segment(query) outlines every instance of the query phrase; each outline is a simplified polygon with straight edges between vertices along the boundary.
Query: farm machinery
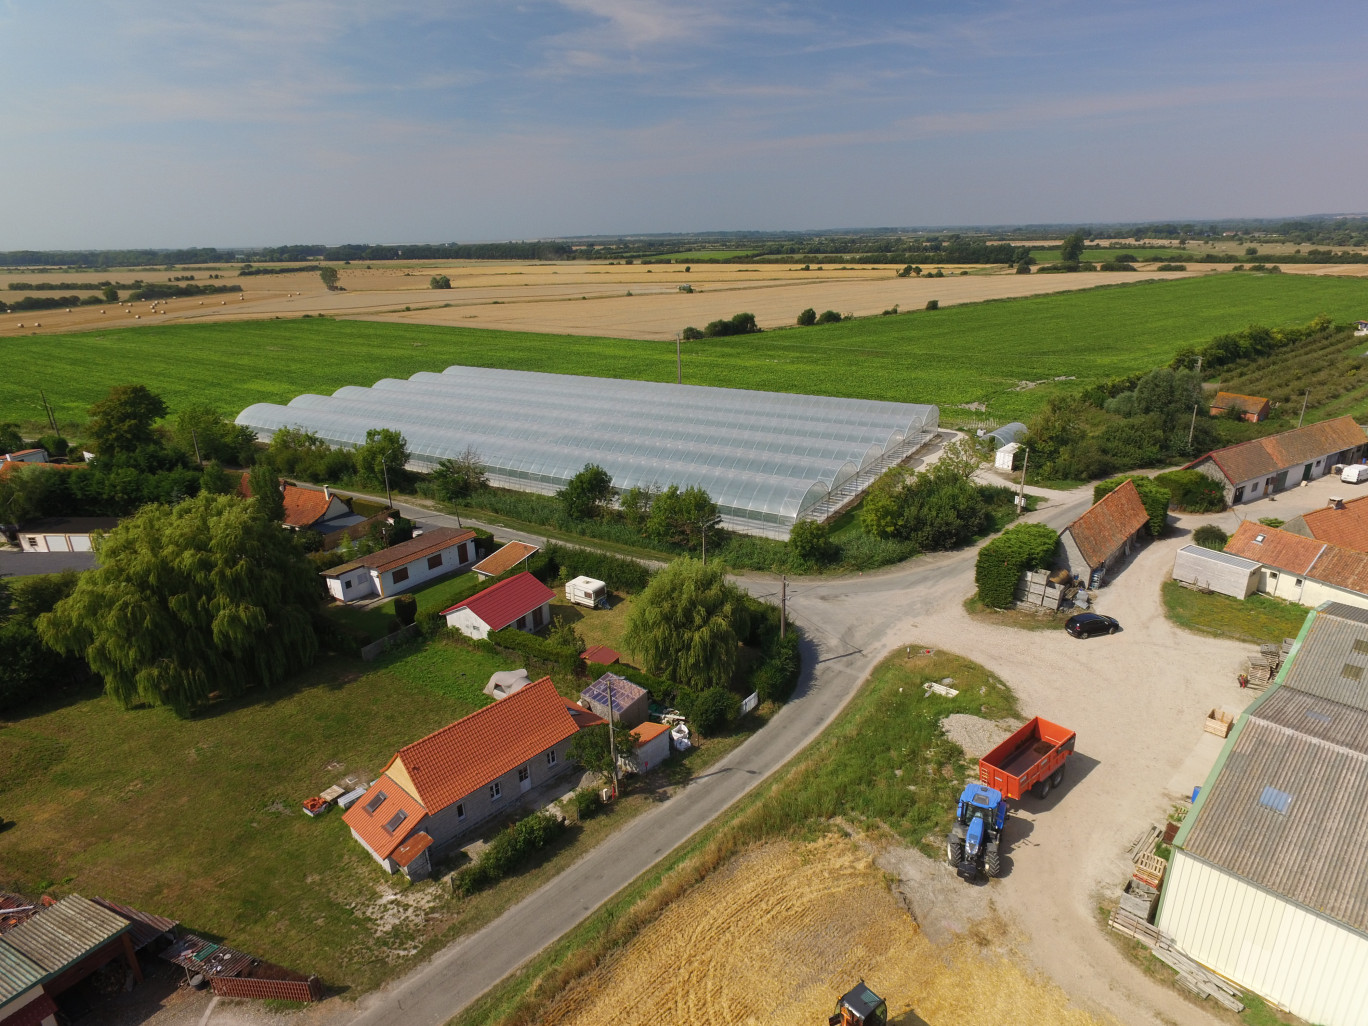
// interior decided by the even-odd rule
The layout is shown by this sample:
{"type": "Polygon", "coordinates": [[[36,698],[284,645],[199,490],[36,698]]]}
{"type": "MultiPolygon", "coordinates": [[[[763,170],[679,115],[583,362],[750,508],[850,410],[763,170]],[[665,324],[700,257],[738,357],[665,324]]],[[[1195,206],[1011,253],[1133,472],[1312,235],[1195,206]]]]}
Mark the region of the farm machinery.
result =
{"type": "Polygon", "coordinates": [[[979,784],[969,784],[962,793],[958,805],[955,823],[947,839],[947,859],[961,878],[971,882],[977,879],[981,870],[989,877],[997,877],[1001,867],[1001,841],[1007,813],[1007,805],[1001,791],[979,784]]]}
{"type": "Polygon", "coordinates": [[[838,1000],[835,1013],[828,1018],[829,1026],[887,1026],[888,1015],[886,1002],[869,988],[861,978],[859,983],[838,1000]]]}

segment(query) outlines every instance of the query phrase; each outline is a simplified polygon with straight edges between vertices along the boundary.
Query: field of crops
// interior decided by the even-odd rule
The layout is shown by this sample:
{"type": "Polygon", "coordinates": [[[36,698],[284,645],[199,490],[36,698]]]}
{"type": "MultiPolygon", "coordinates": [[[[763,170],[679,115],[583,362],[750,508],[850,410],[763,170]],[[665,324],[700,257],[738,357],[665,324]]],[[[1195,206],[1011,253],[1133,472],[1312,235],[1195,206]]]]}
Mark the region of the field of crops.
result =
{"type": "MultiPolygon", "coordinates": [[[[1055,389],[1067,389],[1166,363],[1177,349],[1256,322],[1272,326],[1306,322],[1322,311],[1340,322],[1363,316],[1368,307],[1368,283],[1362,279],[1224,274],[1002,301],[686,343],[683,361],[685,383],[955,405],[986,401],[989,417],[1005,420],[1029,416],[1055,389]]],[[[675,378],[675,352],[671,343],[432,326],[308,318],[139,328],[11,338],[2,342],[9,371],[0,378],[0,419],[35,425],[43,417],[38,392],[41,385],[61,421],[82,421],[88,405],[116,384],[140,381],[162,395],[173,409],[202,400],[231,415],[255,401],[285,402],[301,392],[329,393],[338,387],[462,364],[665,381],[675,378]]]]}
{"type": "Polygon", "coordinates": [[[672,260],[676,262],[686,261],[701,262],[715,261],[746,257],[756,252],[755,250],[697,250],[657,255],[652,255],[650,259],[672,260]]]}
{"type": "MultiPolygon", "coordinates": [[[[1200,256],[1200,252],[1192,249],[1182,249],[1174,247],[1144,247],[1104,248],[1100,249],[1086,248],[1081,259],[1096,262],[1110,260],[1120,255],[1131,255],[1140,261],[1157,261],[1180,262],[1200,256]]],[[[1039,263],[1056,262],[1061,258],[1058,247],[1047,249],[1031,249],[1031,255],[1039,263]]]]}

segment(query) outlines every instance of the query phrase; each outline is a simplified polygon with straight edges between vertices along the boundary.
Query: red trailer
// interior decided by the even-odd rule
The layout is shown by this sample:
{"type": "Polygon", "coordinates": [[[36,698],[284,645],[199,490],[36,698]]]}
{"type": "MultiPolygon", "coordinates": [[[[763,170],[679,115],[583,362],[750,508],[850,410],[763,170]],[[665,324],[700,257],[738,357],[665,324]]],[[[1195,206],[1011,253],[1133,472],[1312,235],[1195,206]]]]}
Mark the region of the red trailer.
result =
{"type": "Polygon", "coordinates": [[[982,758],[979,765],[979,781],[1011,799],[1019,799],[1029,790],[1036,798],[1044,798],[1053,786],[1058,786],[1064,775],[1064,763],[1075,748],[1076,732],[1036,716],[982,758]]]}

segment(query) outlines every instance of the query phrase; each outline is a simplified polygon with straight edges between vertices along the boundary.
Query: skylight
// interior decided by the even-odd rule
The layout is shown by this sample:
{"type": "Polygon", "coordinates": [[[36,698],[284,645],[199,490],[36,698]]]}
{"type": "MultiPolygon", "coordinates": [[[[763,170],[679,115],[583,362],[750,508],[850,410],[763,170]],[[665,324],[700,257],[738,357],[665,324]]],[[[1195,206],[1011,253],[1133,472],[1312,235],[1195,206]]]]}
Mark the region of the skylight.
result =
{"type": "Polygon", "coordinates": [[[1260,805],[1282,815],[1286,815],[1288,811],[1292,797],[1289,793],[1282,791],[1271,786],[1266,786],[1263,791],[1259,800],[1260,805]]]}
{"type": "Polygon", "coordinates": [[[1309,710],[1305,713],[1307,717],[1326,725],[1330,724],[1332,720],[1330,715],[1314,710],[1309,710]]]}
{"type": "Polygon", "coordinates": [[[1342,677],[1353,680],[1361,680],[1364,667],[1351,663],[1345,663],[1342,672],[1342,677]]]}
{"type": "Polygon", "coordinates": [[[393,834],[404,821],[407,817],[407,811],[400,810],[384,825],[383,829],[388,833],[393,834]]]}
{"type": "Polygon", "coordinates": [[[1255,543],[1261,544],[1265,541],[1266,535],[1262,534],[1258,534],[1254,539],[1255,543]]]}
{"type": "Polygon", "coordinates": [[[387,797],[386,793],[382,791],[377,791],[375,795],[365,804],[365,811],[372,814],[383,804],[387,797]]]}

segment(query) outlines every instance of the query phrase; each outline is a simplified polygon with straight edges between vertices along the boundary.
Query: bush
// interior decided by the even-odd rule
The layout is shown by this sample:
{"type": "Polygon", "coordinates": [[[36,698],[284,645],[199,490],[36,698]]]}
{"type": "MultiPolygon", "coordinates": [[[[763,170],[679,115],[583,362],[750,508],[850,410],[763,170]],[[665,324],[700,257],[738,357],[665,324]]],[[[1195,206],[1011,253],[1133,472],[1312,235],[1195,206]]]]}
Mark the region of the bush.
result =
{"type": "Polygon", "coordinates": [[[1094,487],[1094,504],[1128,480],[1133,480],[1149,519],[1148,531],[1151,536],[1158,537],[1162,535],[1166,527],[1171,495],[1167,489],[1155,483],[1153,479],[1143,475],[1125,475],[1096,483],[1094,487]]]}
{"type": "Polygon", "coordinates": [[[439,636],[448,626],[445,618],[439,611],[431,610],[418,615],[416,619],[422,636],[429,639],[439,636]]]}
{"type": "Polygon", "coordinates": [[[574,791],[573,802],[578,820],[582,822],[596,815],[602,807],[599,795],[591,788],[582,788],[574,791]]]}
{"type": "Polygon", "coordinates": [[[738,313],[728,320],[718,320],[711,322],[704,328],[702,336],[708,338],[757,333],[761,331],[756,322],[754,315],[750,313],[738,313]]]}
{"type": "Polygon", "coordinates": [[[415,622],[417,615],[417,598],[413,595],[408,593],[397,596],[394,600],[393,607],[394,614],[400,628],[406,628],[415,622]]]}
{"type": "Polygon", "coordinates": [[[1013,602],[1016,588],[1022,572],[1043,568],[1051,561],[1058,541],[1058,534],[1044,524],[1032,523],[1020,523],[1010,528],[981,549],[976,564],[975,577],[979,598],[986,605],[993,608],[1006,608],[1013,602]]]}
{"type": "Polygon", "coordinates": [[[1020,275],[1023,274],[1031,274],[1031,269],[1029,263],[1022,261],[1016,265],[1015,273],[1020,275]]]}
{"type": "Polygon", "coordinates": [[[536,812],[513,824],[493,838],[476,863],[461,871],[455,878],[454,889],[467,896],[502,879],[518,868],[536,852],[557,840],[567,827],[559,820],[547,812],[536,812]]]}
{"type": "Polygon", "coordinates": [[[681,688],[676,703],[693,728],[705,736],[713,735],[719,732],[739,715],[739,698],[722,686],[714,686],[702,691],[681,688]]]}
{"type": "Polygon", "coordinates": [[[1200,513],[1219,512],[1226,508],[1224,489],[1218,482],[1197,470],[1176,470],[1157,475],[1153,479],[1156,484],[1169,490],[1173,507],[1179,511],[1200,513]]]}
{"type": "Polygon", "coordinates": [[[939,304],[938,300],[933,299],[926,302],[925,309],[929,311],[939,310],[939,304]]]}
{"type": "Polygon", "coordinates": [[[1157,266],[1156,271],[1187,271],[1187,265],[1178,263],[1164,263],[1157,266]]]}
{"type": "Polygon", "coordinates": [[[804,561],[818,565],[826,564],[833,556],[835,549],[831,541],[828,525],[809,520],[803,520],[795,523],[790,533],[789,543],[796,555],[804,561]]]}
{"type": "Polygon", "coordinates": [[[1102,262],[1098,266],[1098,270],[1103,271],[1135,271],[1136,269],[1131,262],[1120,260],[1102,262]]]}
{"type": "Polygon", "coordinates": [[[752,686],[762,701],[783,702],[790,696],[798,678],[801,669],[800,648],[800,635],[791,628],[782,639],[776,638],[771,646],[769,655],[757,670],[752,679],[752,686]]]}
{"type": "Polygon", "coordinates": [[[703,332],[692,326],[688,326],[683,329],[681,335],[682,341],[692,341],[704,338],[703,332]]]}
{"type": "Polygon", "coordinates": [[[827,310],[817,317],[816,323],[821,325],[841,322],[842,316],[838,312],[831,310],[827,310]]]}
{"type": "Polygon", "coordinates": [[[1218,526],[1211,524],[1206,524],[1197,528],[1193,534],[1193,541],[1196,545],[1218,551],[1222,551],[1229,539],[1228,534],[1218,526]]]}
{"type": "Polygon", "coordinates": [[[579,674],[583,672],[584,665],[578,651],[559,647],[537,636],[513,627],[507,627],[489,635],[488,640],[500,648],[511,651],[528,658],[538,660],[566,673],[579,674]]]}
{"type": "Polygon", "coordinates": [[[807,308],[799,314],[796,323],[800,326],[811,326],[816,323],[816,314],[814,308],[807,308]]]}

